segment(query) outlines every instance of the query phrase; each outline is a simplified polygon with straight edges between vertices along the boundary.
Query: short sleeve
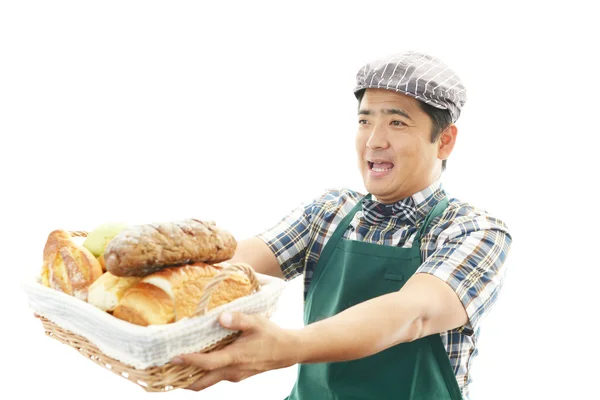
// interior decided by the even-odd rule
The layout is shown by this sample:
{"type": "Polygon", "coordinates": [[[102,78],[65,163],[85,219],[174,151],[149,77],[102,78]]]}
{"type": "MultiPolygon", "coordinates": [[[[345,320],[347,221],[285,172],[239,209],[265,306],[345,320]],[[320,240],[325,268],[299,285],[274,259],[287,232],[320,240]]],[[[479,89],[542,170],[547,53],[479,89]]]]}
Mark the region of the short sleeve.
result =
{"type": "Polygon", "coordinates": [[[313,203],[305,203],[295,209],[272,227],[256,236],[264,241],[267,246],[271,249],[280,265],[282,271],[286,279],[290,280],[303,273],[304,264],[310,233],[310,216],[313,203]]]}
{"type": "Polygon", "coordinates": [[[339,221],[347,214],[362,196],[358,193],[343,189],[328,189],[321,195],[308,202],[302,204],[272,227],[256,236],[264,241],[273,252],[281,267],[284,277],[288,280],[292,279],[301,274],[307,273],[310,280],[311,269],[317,261],[328,237],[332,234],[339,221]]]}
{"type": "Polygon", "coordinates": [[[506,270],[505,261],[511,245],[512,239],[506,226],[502,221],[485,215],[458,218],[437,238],[441,242],[438,247],[420,266],[416,273],[427,273],[435,276],[446,282],[455,292],[462,303],[468,315],[469,321],[461,330],[465,333],[470,335],[477,330],[481,320],[492,308],[496,301],[504,280],[506,270]]]}

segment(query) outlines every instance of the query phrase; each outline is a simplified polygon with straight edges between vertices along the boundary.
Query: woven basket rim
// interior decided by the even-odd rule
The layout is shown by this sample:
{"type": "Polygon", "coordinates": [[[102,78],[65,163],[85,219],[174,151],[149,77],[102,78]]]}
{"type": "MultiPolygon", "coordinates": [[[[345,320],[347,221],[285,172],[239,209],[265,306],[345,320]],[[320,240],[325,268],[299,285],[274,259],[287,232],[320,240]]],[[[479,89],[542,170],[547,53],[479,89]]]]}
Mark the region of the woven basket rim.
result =
{"type": "MultiPolygon", "coordinates": [[[[119,376],[132,382],[148,392],[163,392],[186,387],[204,375],[206,371],[191,365],[178,365],[169,363],[161,366],[150,367],[145,369],[137,369],[108,356],[98,349],[95,345],[85,338],[61,327],[43,316],[39,316],[46,334],[62,343],[67,345],[76,350],[85,357],[119,376]]],[[[239,333],[232,334],[204,350],[200,353],[207,353],[221,349],[232,343],[239,337],[239,333]]]]}

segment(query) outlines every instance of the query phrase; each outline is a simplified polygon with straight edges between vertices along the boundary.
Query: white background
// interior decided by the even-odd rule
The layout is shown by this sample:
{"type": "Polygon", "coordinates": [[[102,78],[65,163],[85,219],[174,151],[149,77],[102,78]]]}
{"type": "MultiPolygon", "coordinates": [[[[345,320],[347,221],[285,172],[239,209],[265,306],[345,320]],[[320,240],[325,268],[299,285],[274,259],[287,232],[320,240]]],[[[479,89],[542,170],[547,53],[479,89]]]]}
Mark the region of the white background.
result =
{"type": "MultiPolygon", "coordinates": [[[[403,50],[418,49],[440,57],[457,71],[468,88],[468,101],[460,121],[458,143],[449,161],[444,185],[450,194],[484,208],[507,222],[513,234],[507,282],[496,307],[482,325],[480,354],[473,366],[472,399],[598,398],[597,297],[599,272],[597,195],[598,103],[597,21],[594,13],[575,2],[474,2],[459,7],[453,2],[330,2],[266,2],[112,1],[4,1],[0,7],[0,135],[2,288],[1,351],[4,367],[0,381],[19,398],[51,395],[65,399],[143,398],[145,391],[84,359],[72,349],[44,336],[39,322],[32,317],[19,282],[24,273],[38,271],[47,234],[54,229],[89,230],[106,221],[142,223],[192,217],[212,219],[242,240],[272,225],[293,208],[330,187],[344,186],[362,190],[353,150],[356,105],[352,92],[355,73],[365,61],[403,50]]],[[[171,399],[282,399],[291,390],[297,370],[293,367],[257,376],[238,384],[222,383],[200,394],[181,390],[159,396],[171,399]]],[[[285,328],[302,325],[301,282],[291,281],[273,320],[285,328]]]]}

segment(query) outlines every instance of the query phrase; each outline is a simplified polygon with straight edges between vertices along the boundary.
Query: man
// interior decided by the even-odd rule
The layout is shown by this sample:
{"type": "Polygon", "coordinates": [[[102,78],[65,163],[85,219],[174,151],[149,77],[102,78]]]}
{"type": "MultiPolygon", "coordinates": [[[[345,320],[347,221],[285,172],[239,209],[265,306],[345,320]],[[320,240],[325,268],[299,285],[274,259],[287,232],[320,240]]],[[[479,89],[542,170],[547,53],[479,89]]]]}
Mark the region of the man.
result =
{"type": "Polygon", "coordinates": [[[448,198],[441,184],[441,175],[458,137],[456,123],[466,99],[466,92],[457,75],[439,60],[426,54],[407,52],[365,65],[358,73],[355,94],[359,102],[356,142],[359,169],[368,193],[367,197],[352,190],[332,190],[293,212],[273,228],[240,244],[233,261],[245,261],[261,273],[288,279],[305,274],[305,328],[297,330],[283,330],[264,317],[238,314],[223,314],[219,321],[225,328],[244,331],[242,337],[223,350],[208,354],[189,354],[173,361],[193,364],[210,371],[188,388],[198,391],[222,380],[238,381],[258,373],[299,364],[297,382],[288,398],[292,400],[335,399],[468,399],[471,361],[478,354],[476,345],[480,322],[493,306],[500,290],[505,272],[504,263],[512,240],[504,223],[467,203],[448,198]]]}

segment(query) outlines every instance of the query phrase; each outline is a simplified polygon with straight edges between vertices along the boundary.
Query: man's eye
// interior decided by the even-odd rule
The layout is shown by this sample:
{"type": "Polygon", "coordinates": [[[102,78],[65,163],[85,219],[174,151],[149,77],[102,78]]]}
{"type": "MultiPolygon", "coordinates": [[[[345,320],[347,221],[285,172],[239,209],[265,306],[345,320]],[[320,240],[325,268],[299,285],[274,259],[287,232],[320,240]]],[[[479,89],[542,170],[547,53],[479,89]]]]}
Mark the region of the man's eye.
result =
{"type": "Polygon", "coordinates": [[[368,122],[367,120],[363,119],[362,119],[357,122],[362,125],[364,124],[367,124],[368,122]]]}
{"type": "Polygon", "coordinates": [[[401,121],[399,121],[395,120],[397,121],[393,121],[392,120],[391,125],[398,126],[403,126],[407,125],[405,124],[401,121]]]}

